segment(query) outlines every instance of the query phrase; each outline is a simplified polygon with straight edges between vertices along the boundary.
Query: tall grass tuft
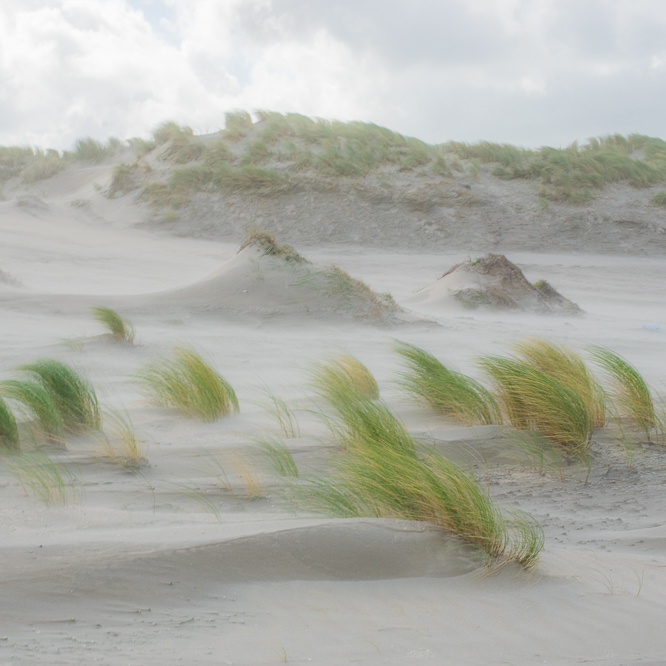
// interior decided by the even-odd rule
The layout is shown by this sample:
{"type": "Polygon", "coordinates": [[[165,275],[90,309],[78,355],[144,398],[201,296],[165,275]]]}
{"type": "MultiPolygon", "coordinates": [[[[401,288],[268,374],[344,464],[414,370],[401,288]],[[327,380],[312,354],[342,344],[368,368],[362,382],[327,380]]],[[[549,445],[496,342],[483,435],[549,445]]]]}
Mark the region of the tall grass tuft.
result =
{"type": "Polygon", "coordinates": [[[107,410],[104,415],[104,422],[109,425],[113,437],[113,441],[102,431],[101,436],[107,457],[126,471],[137,471],[145,461],[142,444],[137,438],[132,420],[128,413],[118,410],[107,410]]]}
{"type": "Polygon", "coordinates": [[[50,358],[41,358],[31,363],[24,365],[20,368],[37,376],[49,392],[62,418],[63,427],[68,432],[76,434],[91,430],[98,430],[101,426],[101,419],[97,397],[95,390],[91,383],[66,363],[50,358]]]}
{"type": "Polygon", "coordinates": [[[591,346],[589,351],[595,361],[604,371],[611,386],[612,395],[611,399],[620,416],[625,416],[634,421],[641,430],[645,432],[648,441],[650,441],[652,431],[656,428],[662,432],[663,427],[656,413],[650,389],[642,376],[635,367],[630,364],[623,358],[609,349],[598,346],[591,346]]]}
{"type": "Polygon", "coordinates": [[[20,448],[19,435],[15,417],[13,413],[9,408],[4,400],[0,396],[0,450],[11,451],[18,451],[20,448]]]}
{"type": "Polygon", "coordinates": [[[480,366],[491,378],[509,423],[518,429],[537,431],[549,438],[567,454],[576,457],[586,457],[594,426],[593,414],[589,411],[589,405],[578,391],[575,384],[571,385],[552,376],[516,358],[493,356],[487,355],[480,359],[480,366]]]}
{"type": "Polygon", "coordinates": [[[76,497],[76,479],[70,470],[65,466],[55,463],[44,452],[35,452],[31,453],[24,453],[7,461],[8,468],[24,488],[40,499],[47,505],[66,505],[70,499],[74,501],[76,497]]]}
{"type": "Polygon", "coordinates": [[[117,312],[109,308],[102,306],[93,306],[90,309],[94,318],[108,329],[114,339],[125,342],[129,344],[133,343],[135,339],[135,329],[131,322],[122,318],[117,312]]]}
{"type": "Polygon", "coordinates": [[[62,415],[51,393],[39,377],[30,377],[25,379],[15,379],[5,380],[0,383],[0,391],[6,397],[20,404],[20,409],[24,417],[31,420],[31,431],[34,436],[45,441],[50,444],[61,446],[65,446],[62,415]]]}
{"type": "Polygon", "coordinates": [[[138,373],[137,378],[141,385],[143,394],[153,405],[166,407],[171,406],[176,408],[186,415],[192,417],[197,417],[209,422],[239,411],[238,401],[235,392],[229,383],[194,350],[183,347],[174,347],[174,358],[161,360],[147,365],[138,373]]]}
{"type": "Polygon", "coordinates": [[[405,363],[407,370],[401,374],[399,384],[406,390],[432,406],[436,411],[468,424],[501,424],[502,419],[499,407],[493,395],[477,381],[463,374],[449,370],[433,355],[419,347],[396,340],[394,347],[405,363]]]}
{"type": "Polygon", "coordinates": [[[349,399],[360,400],[375,400],[379,398],[380,392],[376,380],[368,368],[360,361],[351,355],[343,354],[336,354],[326,361],[315,364],[310,373],[311,383],[317,391],[321,395],[334,405],[340,401],[344,402],[349,399]]]}
{"type": "Polygon", "coordinates": [[[606,396],[603,389],[591,373],[582,357],[571,349],[546,341],[535,338],[513,344],[514,348],[524,362],[575,389],[585,401],[592,416],[595,427],[602,428],[606,423],[606,396]]]}
{"type": "Polygon", "coordinates": [[[340,422],[331,429],[342,439],[347,454],[339,461],[333,478],[316,478],[296,491],[311,508],[341,516],[366,516],[387,517],[431,522],[460,536],[463,540],[480,548],[491,557],[503,556],[530,565],[534,563],[543,545],[543,535],[540,527],[528,516],[518,515],[507,521],[501,510],[472,475],[445,458],[431,453],[419,455],[414,442],[399,419],[381,402],[358,401],[351,398],[346,401],[333,403],[340,422]]]}

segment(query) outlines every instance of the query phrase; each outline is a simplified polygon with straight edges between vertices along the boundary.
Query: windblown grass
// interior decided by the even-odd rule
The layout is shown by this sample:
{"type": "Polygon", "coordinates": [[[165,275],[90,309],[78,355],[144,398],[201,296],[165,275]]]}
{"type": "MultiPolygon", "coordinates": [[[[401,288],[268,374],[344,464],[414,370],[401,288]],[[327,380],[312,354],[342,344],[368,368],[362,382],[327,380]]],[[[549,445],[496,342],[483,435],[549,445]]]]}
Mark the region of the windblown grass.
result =
{"type": "Polygon", "coordinates": [[[293,412],[284,400],[266,388],[265,393],[267,397],[266,400],[259,402],[273,417],[285,437],[294,438],[300,436],[300,428],[297,419],[293,412]]]}
{"type": "Polygon", "coordinates": [[[32,452],[19,455],[5,461],[9,469],[24,488],[40,499],[47,505],[65,505],[70,501],[76,501],[76,479],[73,473],[66,466],[55,463],[44,452],[32,452]]]}
{"type": "Polygon", "coordinates": [[[239,252],[248,247],[255,246],[261,249],[266,256],[275,256],[280,257],[289,262],[296,263],[310,263],[291,246],[277,243],[275,236],[266,230],[257,228],[253,228],[248,231],[239,249],[239,252]]]}
{"type": "Polygon", "coordinates": [[[146,460],[141,442],[137,439],[133,423],[130,416],[127,412],[118,410],[107,410],[104,415],[104,423],[109,425],[113,439],[109,438],[105,431],[101,433],[106,455],[110,460],[126,470],[131,471],[138,470],[146,460]]]}
{"type": "Polygon", "coordinates": [[[247,111],[241,110],[227,112],[225,115],[226,124],[224,132],[225,138],[232,141],[237,141],[244,137],[253,127],[251,116],[247,111]]]}
{"type": "Polygon", "coordinates": [[[380,392],[376,380],[368,368],[360,361],[351,355],[343,354],[336,354],[327,361],[315,364],[310,372],[311,382],[317,392],[333,404],[351,399],[358,400],[375,400],[379,398],[380,392]]]}
{"type": "Polygon", "coordinates": [[[651,203],[656,206],[662,207],[666,207],[666,191],[662,190],[651,197],[651,203]]]}
{"type": "Polygon", "coordinates": [[[0,450],[11,451],[18,451],[20,448],[19,435],[15,417],[13,413],[9,408],[4,400],[0,396],[0,450]]]}
{"type": "Polygon", "coordinates": [[[397,312],[400,308],[390,293],[376,293],[363,281],[352,276],[338,266],[332,265],[326,273],[328,284],[328,292],[333,295],[339,295],[349,299],[357,299],[364,301],[370,305],[370,317],[381,318],[383,314],[397,312]]]}
{"type": "Polygon", "coordinates": [[[387,517],[431,522],[460,536],[463,540],[480,548],[491,557],[505,557],[529,565],[534,563],[543,545],[543,532],[530,516],[516,514],[509,520],[472,475],[445,458],[431,453],[418,455],[415,443],[399,420],[382,403],[350,399],[333,405],[339,417],[339,423],[332,428],[345,448],[346,454],[339,460],[333,477],[315,478],[308,484],[296,489],[297,496],[304,498],[308,507],[338,516],[364,516],[387,517]]]}
{"type": "Polygon", "coordinates": [[[136,166],[124,163],[114,166],[112,173],[112,180],[106,195],[110,199],[114,198],[116,194],[124,195],[138,188],[139,185],[136,179],[136,166]]]}
{"type": "Polygon", "coordinates": [[[283,440],[273,436],[262,436],[255,440],[256,445],[260,448],[267,457],[276,473],[283,477],[291,477],[295,478],[299,477],[299,471],[293,456],[283,440]]]}
{"type": "Polygon", "coordinates": [[[110,138],[105,145],[90,137],[76,140],[73,153],[65,153],[65,157],[70,157],[77,160],[98,163],[118,152],[122,145],[118,139],[110,138]]]}
{"type": "Polygon", "coordinates": [[[233,453],[228,456],[227,461],[237,479],[243,487],[247,495],[251,499],[257,499],[265,496],[261,477],[257,472],[254,466],[244,455],[233,453]]]}
{"type": "Polygon", "coordinates": [[[594,418],[584,397],[577,390],[577,385],[564,382],[516,358],[503,357],[487,355],[480,359],[480,367],[490,376],[509,423],[519,429],[537,431],[549,438],[567,454],[576,457],[586,457],[594,426],[594,418]]]}
{"type": "Polygon", "coordinates": [[[154,140],[157,146],[165,146],[161,152],[161,157],[175,164],[184,164],[199,159],[204,152],[205,148],[202,142],[195,139],[192,129],[186,126],[180,126],[172,121],[164,122],[154,130],[153,135],[154,140]]]}
{"type": "Polygon", "coordinates": [[[91,430],[98,430],[101,426],[101,419],[97,397],[95,390],[91,383],[66,363],[50,358],[41,358],[23,366],[19,369],[35,374],[50,394],[62,418],[62,423],[65,431],[76,434],[91,430]]]}
{"type": "Polygon", "coordinates": [[[117,312],[109,308],[102,306],[94,306],[90,308],[94,318],[108,329],[114,339],[125,342],[129,344],[133,343],[135,339],[135,329],[131,322],[122,318],[117,312]]]}
{"type": "Polygon", "coordinates": [[[174,347],[174,358],[154,362],[145,366],[137,375],[144,396],[154,405],[166,407],[173,406],[187,416],[200,418],[205,421],[214,421],[220,418],[239,411],[238,401],[235,392],[229,383],[194,350],[183,347],[174,347]]]}
{"type": "Polygon", "coordinates": [[[465,375],[448,369],[430,353],[416,346],[396,340],[395,349],[402,358],[408,370],[400,375],[399,384],[406,390],[432,406],[438,412],[468,424],[501,424],[502,420],[500,409],[493,395],[477,381],[465,375]]]}
{"type": "Polygon", "coordinates": [[[12,379],[0,381],[0,392],[6,397],[18,403],[23,416],[29,420],[29,426],[32,437],[60,447],[65,445],[62,415],[51,392],[42,380],[38,377],[30,377],[25,379],[12,379]]]}
{"type": "Polygon", "coordinates": [[[594,360],[604,371],[611,387],[611,401],[620,416],[627,417],[635,422],[638,427],[645,433],[647,440],[651,442],[651,433],[656,429],[659,436],[663,438],[663,425],[656,412],[650,389],[642,376],[637,369],[616,353],[606,348],[598,346],[591,346],[589,351],[594,360]]]}
{"type": "Polygon", "coordinates": [[[602,428],[606,423],[606,396],[603,389],[591,373],[582,357],[574,351],[563,346],[539,339],[530,339],[514,344],[514,348],[524,362],[572,388],[583,398],[591,415],[596,428],[602,428]]]}

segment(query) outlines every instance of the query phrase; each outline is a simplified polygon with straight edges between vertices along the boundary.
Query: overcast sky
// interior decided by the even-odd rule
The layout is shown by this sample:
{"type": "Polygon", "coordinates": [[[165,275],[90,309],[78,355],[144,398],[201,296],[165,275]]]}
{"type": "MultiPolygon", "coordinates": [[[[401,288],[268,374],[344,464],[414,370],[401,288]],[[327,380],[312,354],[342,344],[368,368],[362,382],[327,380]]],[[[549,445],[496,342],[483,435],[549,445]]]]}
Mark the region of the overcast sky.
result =
{"type": "Polygon", "coordinates": [[[71,148],[76,138],[91,136],[95,138],[145,136],[160,122],[171,119],[203,133],[223,128],[225,111],[241,108],[292,111],[319,117],[373,122],[429,142],[490,140],[527,146],[562,145],[602,134],[638,132],[666,138],[666,0],[0,0],[0,145],[29,144],[60,149],[71,148]]]}

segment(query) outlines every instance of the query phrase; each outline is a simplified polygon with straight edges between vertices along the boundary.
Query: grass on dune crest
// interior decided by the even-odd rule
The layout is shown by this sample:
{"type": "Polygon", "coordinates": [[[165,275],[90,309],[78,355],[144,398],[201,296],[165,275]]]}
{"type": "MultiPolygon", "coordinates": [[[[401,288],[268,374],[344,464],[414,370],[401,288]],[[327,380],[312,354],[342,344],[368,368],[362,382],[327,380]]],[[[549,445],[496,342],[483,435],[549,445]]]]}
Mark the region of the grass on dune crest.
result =
{"type": "Polygon", "coordinates": [[[656,412],[650,389],[639,371],[619,355],[609,349],[598,346],[590,346],[589,352],[596,363],[602,368],[611,387],[611,397],[612,403],[619,416],[629,417],[645,433],[647,440],[651,442],[651,434],[656,428],[658,436],[663,437],[664,426],[656,412]]]}
{"type": "Polygon", "coordinates": [[[368,368],[360,361],[351,355],[343,354],[336,354],[326,361],[314,364],[310,373],[310,382],[317,392],[333,404],[343,403],[350,398],[357,400],[374,400],[379,398],[380,392],[376,380],[368,368]]]}
{"type": "Polygon", "coordinates": [[[231,385],[193,349],[182,347],[174,347],[174,358],[160,360],[146,365],[137,375],[144,396],[155,406],[174,407],[189,417],[197,417],[210,422],[239,411],[238,399],[231,385]]]}
{"type": "Polygon", "coordinates": [[[394,349],[402,358],[408,370],[401,373],[399,383],[401,387],[429,404],[438,412],[468,424],[501,424],[502,419],[499,407],[493,395],[477,381],[465,375],[450,370],[430,353],[418,347],[397,340],[394,344],[394,349]]]}
{"type": "Polygon", "coordinates": [[[480,358],[479,365],[490,377],[509,423],[518,429],[537,431],[550,439],[567,454],[576,457],[586,457],[594,426],[593,416],[585,399],[578,391],[576,383],[570,384],[554,377],[517,358],[487,355],[480,358]]]}
{"type": "Polygon", "coordinates": [[[420,454],[402,422],[381,402],[360,401],[350,398],[345,402],[334,403],[338,423],[331,428],[344,447],[333,476],[317,477],[296,489],[297,496],[310,508],[338,516],[362,516],[387,517],[430,522],[456,534],[465,541],[480,548],[490,557],[503,557],[516,560],[527,566],[534,564],[543,545],[543,534],[539,525],[528,515],[516,514],[507,518],[474,477],[447,459],[431,453],[420,454]]]}
{"type": "Polygon", "coordinates": [[[11,451],[18,451],[20,448],[19,435],[15,417],[13,413],[9,408],[4,400],[0,396],[0,450],[11,451]]]}
{"type": "Polygon", "coordinates": [[[90,310],[94,318],[108,329],[114,339],[131,344],[135,341],[135,329],[131,322],[123,318],[115,311],[109,308],[102,306],[92,306],[90,310]]]}
{"type": "Polygon", "coordinates": [[[65,446],[62,415],[51,393],[42,381],[36,377],[29,377],[25,379],[12,379],[0,381],[0,392],[6,397],[20,404],[19,409],[23,416],[30,420],[30,429],[33,436],[50,444],[65,446]]]}
{"type": "Polygon", "coordinates": [[[64,430],[74,434],[85,432],[89,430],[98,430],[101,426],[101,417],[96,393],[92,384],[68,364],[51,358],[41,358],[24,365],[20,369],[31,373],[38,378],[50,394],[61,416],[64,430]]]}
{"type": "Polygon", "coordinates": [[[596,428],[602,428],[606,423],[606,396],[604,391],[593,375],[580,355],[567,347],[539,339],[533,338],[525,341],[515,343],[513,347],[523,361],[559,381],[575,389],[585,401],[591,414],[596,428]]]}

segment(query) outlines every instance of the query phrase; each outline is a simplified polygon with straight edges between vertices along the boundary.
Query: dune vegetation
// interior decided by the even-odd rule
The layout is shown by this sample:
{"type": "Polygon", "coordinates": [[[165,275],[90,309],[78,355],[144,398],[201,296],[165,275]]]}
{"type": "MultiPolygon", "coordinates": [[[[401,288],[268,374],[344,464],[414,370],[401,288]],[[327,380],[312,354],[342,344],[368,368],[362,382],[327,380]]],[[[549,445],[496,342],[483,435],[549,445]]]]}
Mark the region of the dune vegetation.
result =
{"type": "Polygon", "coordinates": [[[360,361],[351,355],[343,354],[337,354],[331,356],[328,360],[316,363],[312,367],[310,374],[310,382],[318,394],[333,404],[343,403],[350,399],[363,400],[375,400],[379,398],[379,388],[375,378],[367,367],[360,361]]]}
{"type": "Polygon", "coordinates": [[[90,309],[94,319],[107,328],[113,338],[119,341],[125,342],[129,344],[133,344],[136,335],[134,327],[131,322],[123,318],[115,311],[107,307],[101,306],[93,306],[90,309]]]}
{"type": "Polygon", "coordinates": [[[0,450],[11,451],[18,451],[20,448],[19,435],[15,417],[13,413],[7,405],[4,399],[0,395],[0,450]]]}
{"type": "Polygon", "coordinates": [[[173,358],[164,359],[150,363],[140,369],[136,376],[142,393],[154,405],[164,407],[174,407],[187,416],[199,418],[205,421],[213,421],[239,411],[238,401],[232,386],[198,353],[192,349],[176,346],[173,358]]]}

